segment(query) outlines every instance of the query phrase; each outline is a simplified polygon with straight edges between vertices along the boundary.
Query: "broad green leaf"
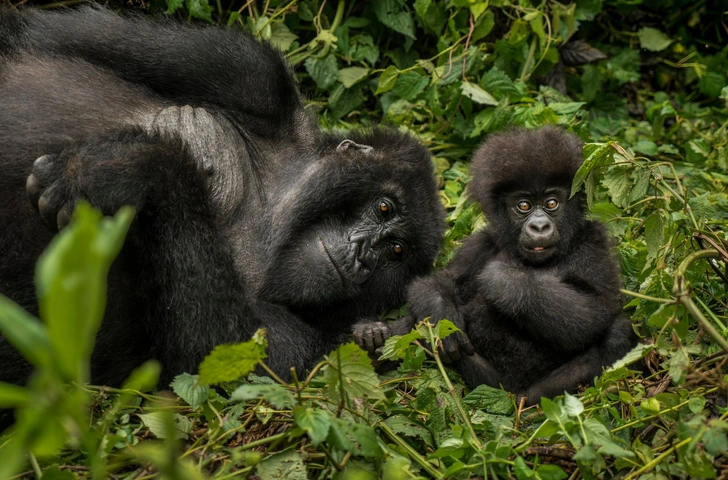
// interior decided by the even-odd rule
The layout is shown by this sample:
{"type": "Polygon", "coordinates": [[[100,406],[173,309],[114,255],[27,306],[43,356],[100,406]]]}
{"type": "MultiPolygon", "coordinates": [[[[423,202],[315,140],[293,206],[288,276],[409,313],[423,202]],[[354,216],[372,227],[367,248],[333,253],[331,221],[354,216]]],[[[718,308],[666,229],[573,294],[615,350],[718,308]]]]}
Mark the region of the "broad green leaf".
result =
{"type": "Polygon", "coordinates": [[[598,449],[598,453],[604,455],[608,455],[617,458],[635,458],[635,453],[631,451],[621,447],[614,442],[610,442],[603,445],[598,449]]]}
{"type": "Polygon", "coordinates": [[[395,335],[387,339],[382,349],[382,354],[380,358],[383,359],[395,360],[404,358],[405,352],[408,346],[416,340],[424,338],[422,334],[416,330],[402,336],[395,335]]]}
{"type": "Polygon", "coordinates": [[[407,72],[399,75],[392,90],[394,94],[409,101],[412,101],[426,88],[430,81],[430,79],[415,72],[407,72]]]}
{"type": "Polygon", "coordinates": [[[171,439],[176,438],[181,439],[185,439],[192,430],[192,423],[184,416],[164,411],[159,411],[150,413],[138,415],[146,427],[159,439],[171,439]]]}
{"type": "Polygon", "coordinates": [[[666,49],[673,41],[665,34],[659,30],[651,27],[643,27],[638,32],[641,48],[656,52],[666,49]]]}
{"type": "Polygon", "coordinates": [[[379,381],[367,353],[357,345],[352,342],[341,346],[327,357],[327,363],[324,369],[324,377],[328,388],[329,396],[334,403],[340,401],[340,391],[343,387],[344,392],[351,397],[358,398],[385,399],[384,394],[379,385],[379,381]]]}
{"type": "Polygon", "coordinates": [[[199,369],[199,380],[201,384],[212,385],[236,380],[252,372],[261,360],[267,357],[266,351],[267,343],[264,330],[258,330],[251,340],[237,344],[227,345],[218,345],[201,363],[199,369]]]}
{"type": "Polygon", "coordinates": [[[294,420],[296,425],[308,434],[314,446],[316,446],[322,442],[327,438],[332,420],[332,418],[328,412],[324,410],[316,410],[309,407],[297,406],[293,411],[294,420]]]}
{"type": "Polygon", "coordinates": [[[411,463],[408,459],[400,456],[394,455],[385,462],[382,469],[382,480],[409,480],[415,476],[410,470],[411,463]]]}
{"type": "Polygon", "coordinates": [[[442,319],[437,323],[433,329],[433,333],[435,337],[441,340],[447,338],[452,334],[460,331],[451,321],[446,319],[442,319]]]}
{"type": "Polygon", "coordinates": [[[701,396],[691,397],[688,403],[688,407],[693,414],[699,414],[704,408],[706,403],[706,399],[701,396]]]}
{"type": "Polygon", "coordinates": [[[186,7],[191,17],[212,22],[211,12],[211,8],[207,0],[185,0],[186,7]]]}
{"type": "Polygon", "coordinates": [[[658,414],[660,410],[660,406],[659,401],[655,398],[648,398],[650,399],[643,400],[640,404],[640,406],[645,413],[649,415],[654,415],[658,414]]]}
{"type": "Polygon", "coordinates": [[[685,379],[685,370],[690,363],[690,360],[685,352],[682,348],[678,348],[676,352],[671,355],[668,374],[672,377],[672,381],[679,386],[685,379]]]}
{"type": "Polygon", "coordinates": [[[76,475],[72,471],[68,470],[61,470],[58,465],[54,465],[44,470],[40,480],[73,480],[77,479],[76,475]]]}
{"type": "Polygon", "coordinates": [[[170,385],[175,394],[195,409],[207,401],[210,391],[209,387],[199,383],[199,376],[184,373],[175,377],[173,381],[170,385]]]}
{"type": "Polygon", "coordinates": [[[716,427],[714,427],[707,430],[703,437],[703,444],[707,452],[712,455],[726,454],[724,453],[728,451],[728,439],[725,432],[716,427]]]}
{"type": "Polygon", "coordinates": [[[288,409],[295,405],[296,400],[293,394],[289,390],[278,384],[269,384],[267,385],[243,385],[237,388],[230,396],[230,401],[244,401],[259,398],[263,398],[277,409],[288,409]]]}
{"type": "Polygon", "coordinates": [[[622,367],[630,364],[644,357],[651,351],[655,348],[654,344],[646,344],[640,343],[627,353],[624,357],[613,364],[608,370],[615,370],[622,367]]]}
{"type": "Polygon", "coordinates": [[[129,378],[123,383],[123,388],[145,392],[152,390],[157,386],[161,369],[161,364],[155,360],[149,360],[131,372],[129,378]]]}
{"type": "Polygon", "coordinates": [[[567,414],[572,417],[578,417],[584,410],[584,406],[578,398],[567,393],[565,393],[564,404],[564,409],[567,414]]]}
{"type": "Polygon", "coordinates": [[[528,480],[535,477],[533,470],[529,468],[521,456],[517,456],[515,460],[514,469],[514,473],[518,480],[528,480]]]}
{"type": "Polygon", "coordinates": [[[497,100],[489,93],[476,84],[465,81],[463,81],[461,87],[463,95],[467,97],[472,99],[474,102],[485,105],[497,106],[499,104],[497,100]]]}
{"type": "Polygon", "coordinates": [[[630,204],[642,199],[647,193],[652,175],[649,170],[645,170],[638,173],[638,179],[633,188],[630,194],[629,199],[630,204]]]}
{"type": "Polygon", "coordinates": [[[350,67],[348,68],[344,68],[338,71],[338,80],[343,84],[345,88],[349,88],[363,79],[367,78],[369,72],[369,68],[359,67],[350,67]]]}
{"type": "Polygon", "coordinates": [[[270,42],[277,48],[284,52],[288,51],[291,45],[298,37],[296,34],[292,33],[285,23],[281,22],[274,22],[271,26],[271,33],[270,42]]]}
{"type": "Polygon", "coordinates": [[[390,64],[380,76],[378,86],[375,95],[379,95],[388,91],[392,89],[396,82],[399,75],[399,70],[394,66],[390,64]]]}
{"type": "Polygon", "coordinates": [[[664,222],[662,216],[659,211],[657,211],[649,216],[645,221],[644,225],[645,231],[645,239],[648,251],[648,258],[655,258],[659,250],[664,244],[664,222]]]}
{"type": "Polygon", "coordinates": [[[295,448],[291,448],[284,451],[265,458],[257,467],[257,473],[260,480],[308,480],[306,472],[306,468],[300,455],[296,452],[295,448]]]}
{"type": "Polygon", "coordinates": [[[537,476],[541,480],[562,480],[569,477],[558,465],[543,464],[536,467],[535,472],[537,476]]]}
{"type": "Polygon", "coordinates": [[[414,22],[412,17],[409,12],[404,11],[400,3],[396,0],[377,0],[374,4],[374,12],[381,23],[395,31],[416,40],[414,22]]]}
{"type": "Polygon", "coordinates": [[[510,415],[514,410],[514,400],[513,395],[505,391],[482,384],[477,387],[464,397],[463,401],[471,407],[481,409],[488,413],[502,415],[510,415]]]}
{"type": "Polygon", "coordinates": [[[386,419],[385,422],[395,433],[413,438],[419,438],[428,446],[434,446],[434,440],[432,435],[428,429],[411,419],[410,419],[403,415],[395,415],[386,419]]]}
{"type": "Polygon", "coordinates": [[[184,5],[184,1],[182,0],[166,0],[167,6],[166,14],[172,14],[183,7],[184,5]]]}
{"type": "Polygon", "coordinates": [[[322,58],[310,57],[305,61],[305,66],[307,71],[316,84],[319,89],[326,90],[335,83],[338,78],[338,69],[335,56],[331,53],[322,58]]]}

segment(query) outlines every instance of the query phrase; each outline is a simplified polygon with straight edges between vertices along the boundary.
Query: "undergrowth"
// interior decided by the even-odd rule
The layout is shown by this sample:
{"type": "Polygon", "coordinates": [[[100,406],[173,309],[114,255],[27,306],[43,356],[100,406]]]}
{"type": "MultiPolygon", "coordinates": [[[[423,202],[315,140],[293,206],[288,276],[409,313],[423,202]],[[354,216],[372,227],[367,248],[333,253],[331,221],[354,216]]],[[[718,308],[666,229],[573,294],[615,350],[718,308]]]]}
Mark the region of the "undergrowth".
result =
{"type": "Polygon", "coordinates": [[[0,407],[16,408],[17,425],[0,440],[0,478],[159,478],[182,479],[251,477],[260,479],[351,478],[537,478],[548,480],[602,477],[655,478],[728,478],[728,411],[726,404],[728,361],[727,275],[728,157],[728,21],[719,1],[588,0],[569,3],[496,0],[429,0],[220,2],[209,5],[207,0],[155,0],[132,8],[160,9],[185,19],[244,28],[286,52],[308,97],[308,107],[325,126],[348,128],[384,121],[415,132],[433,153],[449,226],[438,266],[446,264],[463,239],[486,222],[478,206],[466,198],[469,156],[486,135],[511,125],[559,124],[585,139],[585,163],[574,180],[574,189],[586,190],[590,214],[606,224],[622,267],[624,310],[644,342],[579,394],[542,400],[540,407],[519,409],[512,394],[484,386],[469,391],[431,346],[453,331],[450,323],[421,324],[411,335],[391,339],[384,352],[402,360],[398,369],[377,377],[367,356],[352,343],[339,347],[305,377],[290,384],[248,373],[265,362],[265,332],[242,345],[218,347],[201,365],[199,375],[185,374],[154,391],[159,367],[154,361],[138,368],[122,389],[88,386],[88,359],[105,300],[104,277],[131,219],[129,211],[104,220],[84,207],[40,261],[37,276],[42,323],[0,297],[0,330],[37,369],[26,388],[0,384],[0,407]],[[644,357],[649,372],[630,371],[629,362],[644,357]],[[71,289],[65,279],[80,274],[85,281],[71,289]]]}

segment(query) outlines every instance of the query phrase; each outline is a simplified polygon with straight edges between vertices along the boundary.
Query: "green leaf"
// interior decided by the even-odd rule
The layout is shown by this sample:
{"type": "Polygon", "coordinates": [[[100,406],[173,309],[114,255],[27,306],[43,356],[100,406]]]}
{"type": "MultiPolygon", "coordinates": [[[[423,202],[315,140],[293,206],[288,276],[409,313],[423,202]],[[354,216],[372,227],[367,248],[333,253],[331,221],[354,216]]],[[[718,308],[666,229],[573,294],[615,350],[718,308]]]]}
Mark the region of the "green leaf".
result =
{"type": "Polygon", "coordinates": [[[409,460],[400,456],[394,455],[385,462],[382,468],[382,480],[407,480],[416,477],[410,470],[411,464],[409,460]]]}
{"type": "Polygon", "coordinates": [[[285,23],[281,22],[276,22],[271,25],[271,34],[270,41],[272,45],[284,52],[288,51],[291,45],[298,37],[296,34],[292,33],[285,23]]]}
{"type": "Polygon", "coordinates": [[[564,408],[567,415],[574,417],[578,417],[584,410],[584,406],[582,402],[578,398],[567,393],[565,393],[564,404],[564,408]]]}
{"type": "Polygon", "coordinates": [[[518,456],[515,461],[514,468],[514,473],[518,480],[527,480],[535,477],[534,471],[530,469],[525,462],[522,457],[518,456]]]}
{"type": "Polygon", "coordinates": [[[577,171],[572,182],[572,187],[570,197],[573,197],[577,192],[581,190],[582,185],[591,171],[600,167],[614,163],[612,147],[612,141],[605,143],[586,143],[583,148],[583,154],[585,158],[584,162],[577,171]]]}
{"type": "Polygon", "coordinates": [[[32,401],[33,399],[33,395],[31,391],[23,387],[7,383],[0,382],[0,408],[4,409],[7,408],[14,408],[22,406],[32,401]]]}
{"type": "Polygon", "coordinates": [[[460,331],[451,321],[446,319],[442,319],[437,323],[433,329],[433,335],[441,340],[446,338],[452,334],[460,331]]]}
{"type": "Polygon", "coordinates": [[[68,470],[61,470],[58,465],[53,465],[45,470],[39,480],[73,480],[77,479],[76,475],[72,471],[68,470]]]}
{"type": "Polygon", "coordinates": [[[395,31],[416,40],[414,22],[412,17],[408,12],[404,11],[400,2],[396,0],[377,0],[374,4],[374,12],[381,23],[395,31]]]}
{"type": "Polygon", "coordinates": [[[432,435],[428,429],[403,415],[395,415],[386,419],[385,422],[395,433],[413,438],[419,438],[428,446],[434,446],[434,440],[432,435]]]}
{"type": "Polygon", "coordinates": [[[338,71],[338,80],[343,84],[345,88],[349,88],[363,79],[367,78],[369,72],[369,68],[359,67],[351,67],[347,68],[344,68],[338,71]]]}
{"type": "Polygon", "coordinates": [[[184,5],[184,1],[182,0],[166,0],[167,2],[167,9],[165,13],[168,14],[172,14],[183,7],[184,5]]]}
{"type": "Polygon", "coordinates": [[[161,369],[161,364],[155,360],[148,360],[138,368],[134,369],[127,380],[123,383],[123,388],[145,392],[149,391],[155,388],[158,382],[161,369]]]}
{"type": "Polygon", "coordinates": [[[399,70],[393,65],[389,65],[385,70],[380,76],[378,86],[375,95],[379,95],[388,91],[392,89],[396,82],[399,75],[399,70]]]}
{"type": "Polygon", "coordinates": [[[191,17],[212,22],[211,12],[211,8],[207,0],[185,0],[186,6],[189,13],[191,17]]]}
{"type": "Polygon", "coordinates": [[[230,396],[230,401],[246,401],[252,399],[263,398],[273,406],[278,409],[288,409],[294,406],[296,402],[294,395],[290,391],[278,384],[270,384],[266,385],[243,385],[237,388],[230,396]]]}
{"type": "Polygon", "coordinates": [[[260,480],[308,480],[306,468],[300,455],[296,452],[295,447],[268,457],[259,464],[257,468],[257,474],[260,480]]]}
{"type": "Polygon", "coordinates": [[[403,359],[408,346],[417,340],[424,338],[422,334],[416,330],[402,336],[394,335],[386,340],[382,350],[381,359],[387,359],[392,360],[403,359]]]}
{"type": "Polygon", "coordinates": [[[693,414],[697,414],[701,413],[705,406],[706,400],[704,397],[701,396],[691,397],[688,403],[688,407],[693,414]]]}
{"type": "Polygon", "coordinates": [[[264,330],[258,330],[251,340],[237,344],[227,345],[218,345],[202,362],[199,369],[199,382],[204,385],[212,385],[236,380],[252,372],[261,360],[267,358],[266,351],[267,343],[264,330]]]}
{"type": "Polygon", "coordinates": [[[342,450],[351,452],[357,455],[372,458],[381,458],[383,453],[380,447],[378,438],[373,428],[367,425],[351,422],[341,419],[333,419],[330,425],[327,442],[336,447],[342,450]]]}
{"type": "Polygon", "coordinates": [[[177,414],[172,414],[166,411],[159,411],[150,413],[138,415],[146,427],[159,439],[171,439],[176,438],[181,439],[185,439],[192,430],[192,423],[184,416],[177,414]]]}
{"type": "Polygon", "coordinates": [[[44,326],[35,318],[5,296],[0,295],[0,334],[12,345],[33,365],[37,367],[47,367],[52,363],[50,343],[44,326]]]}
{"type": "Polygon", "coordinates": [[[718,428],[714,427],[707,430],[703,437],[703,444],[706,450],[709,454],[714,456],[724,454],[728,451],[728,439],[725,432],[722,431],[718,428]]]}
{"type": "Polygon", "coordinates": [[[332,401],[337,402],[341,400],[340,391],[343,387],[344,392],[351,397],[358,398],[385,399],[384,393],[379,385],[379,381],[367,353],[353,342],[341,346],[330,354],[327,358],[327,363],[323,370],[325,381],[328,386],[329,396],[332,401]]]}
{"type": "Polygon", "coordinates": [[[513,395],[505,391],[491,387],[484,384],[477,387],[464,397],[463,401],[471,407],[481,409],[488,413],[502,415],[510,415],[514,410],[514,404],[513,395]]]}
{"type": "Polygon", "coordinates": [[[689,358],[683,349],[679,348],[671,357],[669,363],[669,368],[668,373],[676,384],[680,385],[683,381],[685,377],[685,370],[689,363],[689,358]]]}
{"type": "Polygon", "coordinates": [[[175,394],[195,409],[204,403],[208,399],[210,391],[209,387],[199,383],[199,376],[184,373],[175,377],[173,381],[170,385],[175,394]]]}
{"type": "Polygon", "coordinates": [[[652,214],[646,219],[644,224],[645,230],[645,239],[648,251],[648,258],[655,258],[659,250],[664,244],[664,224],[662,216],[659,211],[652,214]]]}
{"type": "Polygon", "coordinates": [[[650,170],[644,170],[639,173],[638,179],[633,188],[630,194],[628,203],[630,204],[642,199],[647,193],[650,183],[652,176],[650,170]]]}
{"type": "Polygon", "coordinates": [[[543,464],[536,467],[535,472],[537,476],[540,480],[562,480],[569,477],[559,466],[555,465],[543,464]]]}
{"type": "Polygon", "coordinates": [[[473,100],[474,102],[485,105],[497,106],[500,103],[489,93],[476,84],[465,81],[463,81],[461,87],[463,95],[473,100]]]}
{"type": "Polygon", "coordinates": [[[39,259],[36,270],[36,280],[41,318],[45,321],[53,355],[54,366],[66,380],[86,383],[89,377],[88,365],[96,334],[103,316],[106,300],[106,278],[111,264],[119,252],[134,215],[133,209],[124,206],[113,218],[102,218],[102,214],[83,202],[76,208],[71,224],[57,235],[39,259]]]}
{"type": "Polygon", "coordinates": [[[324,410],[318,410],[308,407],[297,406],[293,411],[294,419],[297,426],[307,432],[314,446],[316,446],[322,442],[327,438],[332,418],[328,412],[324,410]]]}
{"type": "Polygon", "coordinates": [[[610,442],[604,444],[598,449],[598,453],[604,455],[608,455],[617,458],[635,458],[635,453],[629,450],[625,449],[621,447],[615,443],[610,442]]]}
{"type": "Polygon", "coordinates": [[[661,51],[667,48],[673,41],[661,31],[651,27],[644,27],[639,30],[638,34],[641,48],[643,48],[655,52],[661,51]]]}
{"type": "Polygon", "coordinates": [[[335,56],[331,53],[330,53],[321,59],[314,57],[309,57],[305,62],[305,66],[307,71],[316,84],[319,89],[326,90],[335,83],[338,78],[338,69],[335,56]]]}
{"type": "Polygon", "coordinates": [[[392,92],[396,95],[409,101],[412,101],[426,88],[430,81],[428,77],[425,77],[415,72],[407,72],[399,75],[393,88],[392,87],[392,92]]]}
{"type": "Polygon", "coordinates": [[[650,415],[654,415],[658,414],[660,410],[660,406],[659,401],[655,398],[649,398],[640,402],[640,407],[646,414],[650,415]]]}

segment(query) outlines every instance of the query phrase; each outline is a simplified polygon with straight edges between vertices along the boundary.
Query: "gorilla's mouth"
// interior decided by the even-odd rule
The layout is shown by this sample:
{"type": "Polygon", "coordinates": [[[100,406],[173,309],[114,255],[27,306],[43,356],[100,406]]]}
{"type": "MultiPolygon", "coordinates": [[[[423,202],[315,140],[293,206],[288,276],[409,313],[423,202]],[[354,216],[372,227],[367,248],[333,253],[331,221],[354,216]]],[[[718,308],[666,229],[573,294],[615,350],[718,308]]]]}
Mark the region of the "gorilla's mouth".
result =
{"type": "Polygon", "coordinates": [[[332,267],[336,273],[342,285],[346,285],[345,284],[344,278],[338,267],[336,263],[333,259],[330,253],[326,247],[323,240],[319,235],[318,239],[321,246],[332,267]]]}

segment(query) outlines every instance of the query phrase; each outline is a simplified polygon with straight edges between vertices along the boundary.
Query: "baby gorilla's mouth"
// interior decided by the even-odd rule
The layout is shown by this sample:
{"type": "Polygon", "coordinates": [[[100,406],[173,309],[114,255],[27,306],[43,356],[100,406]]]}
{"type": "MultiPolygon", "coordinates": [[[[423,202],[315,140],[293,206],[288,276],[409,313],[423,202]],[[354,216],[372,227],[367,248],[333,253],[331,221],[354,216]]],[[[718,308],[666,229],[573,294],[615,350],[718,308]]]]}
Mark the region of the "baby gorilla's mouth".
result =
{"type": "Polygon", "coordinates": [[[540,252],[543,251],[549,247],[536,246],[531,249],[536,252],[540,252]]]}

